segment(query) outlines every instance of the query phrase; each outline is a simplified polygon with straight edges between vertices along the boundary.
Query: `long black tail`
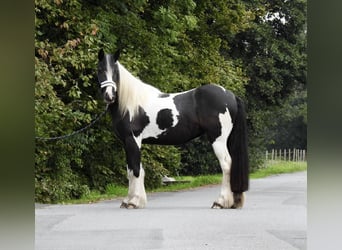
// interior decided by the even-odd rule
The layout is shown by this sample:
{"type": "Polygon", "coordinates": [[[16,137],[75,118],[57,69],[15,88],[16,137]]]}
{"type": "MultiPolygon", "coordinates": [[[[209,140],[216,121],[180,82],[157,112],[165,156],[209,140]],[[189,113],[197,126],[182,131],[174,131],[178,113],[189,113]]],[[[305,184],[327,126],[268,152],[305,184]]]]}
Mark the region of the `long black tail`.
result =
{"type": "Polygon", "coordinates": [[[227,144],[232,160],[232,164],[231,168],[230,179],[231,188],[234,193],[241,193],[248,190],[249,186],[249,164],[247,142],[247,135],[246,114],[244,104],[240,98],[236,97],[237,103],[237,114],[234,122],[232,131],[228,139],[227,144]]]}

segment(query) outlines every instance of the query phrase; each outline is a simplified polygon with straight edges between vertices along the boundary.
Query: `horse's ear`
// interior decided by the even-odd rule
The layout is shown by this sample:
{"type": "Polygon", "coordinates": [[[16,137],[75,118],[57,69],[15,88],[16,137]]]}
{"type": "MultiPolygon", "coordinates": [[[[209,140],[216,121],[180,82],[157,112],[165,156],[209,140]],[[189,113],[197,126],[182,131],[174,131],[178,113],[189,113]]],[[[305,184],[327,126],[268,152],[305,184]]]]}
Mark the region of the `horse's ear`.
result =
{"type": "Polygon", "coordinates": [[[114,61],[118,61],[118,60],[120,56],[120,52],[121,52],[119,48],[115,53],[114,56],[114,61]]]}
{"type": "Polygon", "coordinates": [[[98,54],[98,57],[99,61],[103,61],[102,60],[104,56],[104,50],[101,48],[98,54]]]}

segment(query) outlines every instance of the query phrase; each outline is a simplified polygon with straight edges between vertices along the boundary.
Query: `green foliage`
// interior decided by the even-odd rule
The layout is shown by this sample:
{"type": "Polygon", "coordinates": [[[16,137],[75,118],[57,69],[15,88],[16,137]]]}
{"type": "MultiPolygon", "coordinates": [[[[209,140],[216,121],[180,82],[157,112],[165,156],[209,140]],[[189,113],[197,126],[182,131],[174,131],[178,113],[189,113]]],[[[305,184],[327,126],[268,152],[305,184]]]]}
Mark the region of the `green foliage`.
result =
{"type": "MultiPolygon", "coordinates": [[[[35,0],[35,81],[35,127],[37,136],[50,137],[66,134],[86,125],[105,107],[99,96],[96,75],[97,51],[102,47],[109,53],[121,48],[123,52],[120,60],[134,75],[166,92],[184,91],[208,83],[217,83],[231,90],[246,101],[248,105],[249,142],[252,165],[256,168],[260,165],[261,153],[268,142],[277,138],[268,136],[269,129],[282,123],[271,115],[284,105],[296,86],[305,85],[306,35],[303,31],[305,27],[306,1],[266,2],[261,0],[252,2],[238,0],[224,1],[169,0],[165,1],[67,0],[35,0]],[[263,21],[264,15],[278,12],[285,16],[287,23],[283,25],[278,19],[263,21]]],[[[120,142],[112,135],[110,118],[106,117],[89,130],[70,139],[50,142],[36,140],[35,167],[36,201],[51,202],[89,195],[89,190],[96,190],[100,193],[105,192],[109,183],[127,185],[125,156],[120,142]]],[[[197,139],[189,144],[179,147],[143,146],[142,157],[146,175],[146,187],[151,188],[160,186],[160,176],[165,175],[217,173],[220,169],[210,146],[205,140],[197,139]]]]}
{"type": "Polygon", "coordinates": [[[196,139],[186,144],[181,146],[182,154],[182,160],[181,158],[182,166],[179,173],[182,175],[195,175],[210,174],[221,173],[221,168],[212,148],[212,147],[204,135],[201,137],[196,139]]]}
{"type": "Polygon", "coordinates": [[[55,146],[47,145],[43,145],[39,143],[36,144],[36,156],[41,156],[36,158],[35,177],[36,199],[43,202],[55,202],[64,199],[69,199],[79,197],[83,194],[89,192],[89,187],[83,183],[83,176],[77,172],[82,166],[83,157],[81,157],[82,149],[82,144],[76,139],[67,144],[57,142],[55,146]],[[58,155],[53,153],[57,147],[59,151],[58,155]],[[69,157],[70,154],[74,157],[69,157]]]}
{"type": "Polygon", "coordinates": [[[306,149],[307,147],[307,94],[306,90],[296,90],[283,104],[276,113],[275,121],[274,125],[269,127],[269,132],[270,136],[273,140],[268,144],[268,149],[275,148],[282,149],[293,148],[297,148],[306,149]]]}
{"type": "Polygon", "coordinates": [[[165,147],[166,146],[150,145],[143,145],[142,152],[142,164],[144,168],[145,172],[145,185],[148,189],[159,187],[161,184],[161,180],[162,176],[167,175],[175,175],[179,171],[180,163],[180,156],[179,152],[176,147],[171,146],[165,147]]]}
{"type": "MultiPolygon", "coordinates": [[[[43,1],[35,1],[36,20],[35,49],[35,76],[36,80],[35,99],[35,121],[36,135],[42,137],[52,137],[66,134],[89,123],[94,115],[100,111],[93,86],[94,78],[94,71],[97,54],[95,47],[100,46],[101,42],[96,35],[98,28],[95,21],[89,18],[89,12],[83,8],[79,1],[43,1]]],[[[66,141],[45,142],[41,141],[36,141],[36,163],[35,168],[36,200],[43,202],[54,202],[64,199],[79,197],[88,192],[90,187],[87,169],[87,156],[91,153],[90,147],[94,142],[94,136],[83,134],[66,141]]]]}
{"type": "MultiPolygon", "coordinates": [[[[246,88],[246,96],[248,117],[249,133],[249,144],[251,153],[252,168],[258,168],[260,163],[260,157],[263,153],[268,145],[279,139],[280,131],[281,126],[277,126],[285,113],[282,107],[286,100],[292,96],[294,92],[306,89],[306,12],[307,4],[305,0],[297,0],[293,1],[256,1],[248,4],[249,9],[258,14],[250,27],[236,35],[232,41],[234,45],[230,48],[229,53],[232,57],[240,61],[245,69],[249,78],[246,88]]],[[[296,140],[306,141],[306,134],[299,130],[299,136],[296,140]]],[[[296,143],[294,140],[290,143],[296,143]]]]}

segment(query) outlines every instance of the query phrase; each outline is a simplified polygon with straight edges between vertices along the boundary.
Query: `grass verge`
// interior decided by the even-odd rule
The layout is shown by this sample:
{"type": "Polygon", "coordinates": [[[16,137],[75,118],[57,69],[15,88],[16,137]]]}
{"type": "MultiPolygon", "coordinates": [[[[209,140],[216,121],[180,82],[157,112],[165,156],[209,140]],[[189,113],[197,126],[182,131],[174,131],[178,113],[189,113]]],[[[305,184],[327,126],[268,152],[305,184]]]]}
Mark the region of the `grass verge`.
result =
{"type": "Polygon", "coordinates": [[[265,164],[265,166],[250,174],[250,178],[254,179],[259,178],[263,178],[272,175],[287,173],[291,173],[296,172],[303,171],[307,170],[307,162],[297,162],[277,161],[270,161],[265,164]]]}
{"type": "MultiPolygon", "coordinates": [[[[222,177],[221,173],[214,175],[205,175],[193,177],[194,176],[187,176],[177,177],[176,180],[181,181],[188,181],[185,183],[178,183],[172,184],[155,189],[151,190],[147,190],[147,192],[169,192],[182,190],[221,183],[222,177]]],[[[268,161],[264,167],[250,174],[250,179],[263,178],[272,175],[302,171],[307,170],[307,162],[296,162],[274,161],[268,161]]],[[[91,191],[87,194],[76,200],[68,200],[61,202],[64,204],[73,204],[90,203],[99,201],[103,200],[107,200],[126,196],[128,191],[127,187],[110,184],[106,187],[105,193],[101,193],[98,191],[91,191]]]]}

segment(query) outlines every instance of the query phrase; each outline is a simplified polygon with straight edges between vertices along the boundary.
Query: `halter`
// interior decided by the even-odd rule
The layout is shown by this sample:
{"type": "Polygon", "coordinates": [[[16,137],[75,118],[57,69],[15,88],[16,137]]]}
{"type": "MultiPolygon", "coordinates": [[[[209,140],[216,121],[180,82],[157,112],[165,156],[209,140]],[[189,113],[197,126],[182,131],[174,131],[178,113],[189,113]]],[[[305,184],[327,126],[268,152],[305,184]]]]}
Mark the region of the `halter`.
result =
{"type": "Polygon", "coordinates": [[[112,86],[115,90],[116,92],[117,88],[116,84],[115,82],[110,80],[105,80],[107,81],[104,81],[100,83],[101,89],[108,86],[112,86]]]}

